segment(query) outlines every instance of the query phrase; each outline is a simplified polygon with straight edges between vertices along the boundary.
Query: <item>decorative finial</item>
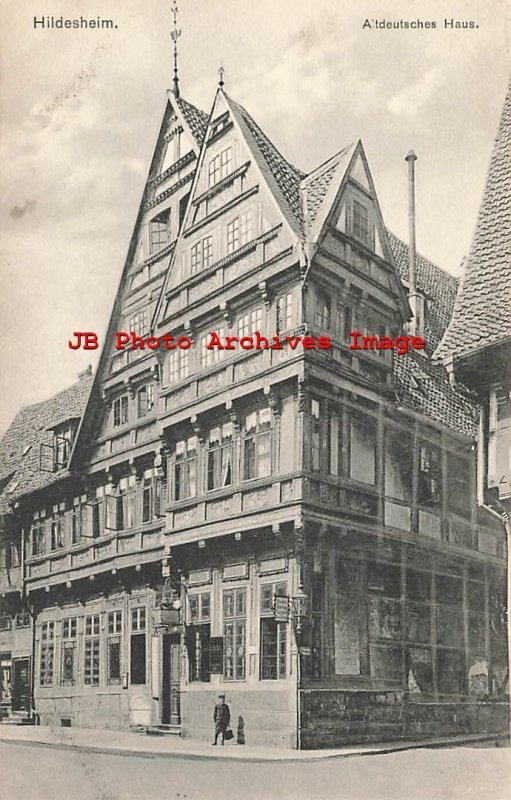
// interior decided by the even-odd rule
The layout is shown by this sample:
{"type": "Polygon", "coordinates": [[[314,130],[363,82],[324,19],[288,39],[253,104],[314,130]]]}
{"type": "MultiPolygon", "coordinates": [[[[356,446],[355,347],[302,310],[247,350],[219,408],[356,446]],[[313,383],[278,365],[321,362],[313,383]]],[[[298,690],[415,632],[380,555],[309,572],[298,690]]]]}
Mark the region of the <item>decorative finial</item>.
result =
{"type": "Polygon", "coordinates": [[[223,62],[221,62],[220,65],[218,72],[219,72],[219,87],[223,89],[224,83],[224,77],[225,71],[223,66],[223,62]]]}
{"type": "Polygon", "coordinates": [[[170,34],[172,40],[174,44],[173,56],[174,60],[173,92],[176,98],[180,98],[178,71],[178,49],[177,44],[178,40],[181,35],[181,30],[177,28],[178,11],[177,0],[173,0],[172,6],[173,22],[174,27],[170,34]]]}

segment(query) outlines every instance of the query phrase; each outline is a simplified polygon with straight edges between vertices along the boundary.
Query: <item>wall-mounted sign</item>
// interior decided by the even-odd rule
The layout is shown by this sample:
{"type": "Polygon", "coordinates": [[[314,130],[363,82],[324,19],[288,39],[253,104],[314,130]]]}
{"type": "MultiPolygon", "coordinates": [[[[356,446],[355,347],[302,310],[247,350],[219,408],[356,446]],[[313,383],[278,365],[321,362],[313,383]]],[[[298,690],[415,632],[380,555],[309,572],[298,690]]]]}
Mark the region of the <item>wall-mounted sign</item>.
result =
{"type": "Polygon", "coordinates": [[[288,622],[289,614],[289,598],[286,596],[281,596],[277,595],[274,599],[274,614],[276,622],[288,622]]]}
{"type": "Polygon", "coordinates": [[[223,673],[223,637],[211,637],[209,641],[209,672],[212,674],[219,673],[223,673]]]}

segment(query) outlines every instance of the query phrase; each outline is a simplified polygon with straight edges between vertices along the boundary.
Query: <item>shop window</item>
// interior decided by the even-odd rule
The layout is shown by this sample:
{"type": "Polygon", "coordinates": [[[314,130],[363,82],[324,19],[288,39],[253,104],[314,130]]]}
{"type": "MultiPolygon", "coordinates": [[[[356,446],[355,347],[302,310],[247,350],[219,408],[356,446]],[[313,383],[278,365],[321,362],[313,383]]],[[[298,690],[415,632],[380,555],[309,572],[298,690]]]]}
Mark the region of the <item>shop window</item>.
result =
{"type": "Polygon", "coordinates": [[[112,409],[113,427],[118,427],[128,423],[128,412],[129,404],[128,395],[124,395],[117,398],[113,401],[112,409]]]}
{"type": "Polygon", "coordinates": [[[77,617],[63,619],[62,624],[61,663],[61,685],[67,686],[76,684],[77,663],[76,664],[77,646],[77,617]]]}
{"type": "Polygon", "coordinates": [[[371,644],[370,649],[371,676],[374,678],[392,680],[401,683],[403,674],[403,651],[401,645],[388,646],[379,644],[371,644]]]}
{"type": "Polygon", "coordinates": [[[84,655],[84,684],[88,686],[99,686],[100,680],[100,614],[86,615],[85,622],[84,655]]]}
{"type": "Polygon", "coordinates": [[[55,623],[52,621],[42,622],[41,629],[40,658],[40,666],[39,681],[41,687],[48,686],[52,686],[54,681],[54,649],[55,623]]]}
{"type": "Polygon", "coordinates": [[[130,649],[130,676],[131,684],[136,684],[141,685],[146,683],[146,611],[145,607],[139,607],[131,609],[131,626],[130,649]]]}
{"type": "Polygon", "coordinates": [[[0,618],[0,632],[10,631],[12,628],[12,619],[10,615],[1,615],[0,618]]]}
{"type": "Polygon", "coordinates": [[[137,411],[139,419],[145,417],[153,410],[155,402],[155,388],[154,384],[147,384],[139,389],[137,393],[137,411]]]}
{"type": "Polygon", "coordinates": [[[197,493],[197,437],[193,436],[185,440],[181,440],[176,443],[174,473],[174,498],[176,501],[195,497],[197,493]]]}
{"type": "Polygon", "coordinates": [[[271,453],[271,412],[269,408],[263,408],[246,416],[243,442],[244,480],[270,476],[272,472],[271,453]]]}
{"type": "Polygon", "coordinates": [[[403,430],[386,429],[385,434],[385,495],[390,498],[411,502],[412,480],[412,455],[413,451],[412,436],[403,430]]]}
{"type": "Polygon", "coordinates": [[[106,641],[107,649],[107,685],[119,685],[121,681],[121,657],[122,611],[116,610],[107,613],[107,637],[106,641]]]}
{"type": "Polygon", "coordinates": [[[17,629],[26,628],[30,627],[30,614],[27,612],[16,613],[15,621],[17,629]]]}
{"type": "Polygon", "coordinates": [[[190,623],[187,629],[187,640],[189,667],[189,681],[210,681],[209,662],[210,619],[211,613],[211,595],[209,591],[189,596],[189,611],[190,623]]]}
{"type": "Polygon", "coordinates": [[[286,582],[272,584],[266,584],[261,587],[260,645],[261,649],[260,660],[260,675],[262,680],[273,680],[285,678],[287,669],[287,656],[288,624],[283,621],[277,622],[275,618],[274,603],[276,596],[285,596],[287,589],[286,582]]]}
{"type": "Polygon", "coordinates": [[[358,414],[352,414],[350,417],[350,477],[354,480],[369,484],[374,485],[376,481],[376,421],[369,417],[358,414]]]}
{"type": "Polygon", "coordinates": [[[276,309],[276,332],[278,333],[288,331],[292,329],[294,325],[293,304],[293,296],[291,292],[289,292],[277,298],[276,309]]]}
{"type": "Polygon", "coordinates": [[[228,486],[232,484],[232,462],[233,440],[233,428],[232,423],[226,423],[213,429],[209,433],[207,463],[207,485],[208,491],[228,486]]]}
{"type": "Polygon", "coordinates": [[[441,449],[428,443],[421,443],[419,451],[418,494],[418,500],[419,504],[429,506],[437,506],[441,504],[441,449]]]}
{"type": "Polygon", "coordinates": [[[224,680],[245,680],[246,674],[246,588],[223,590],[223,625],[224,647],[224,680]]]}
{"type": "Polygon", "coordinates": [[[314,313],[314,325],[317,330],[322,333],[330,329],[330,297],[325,293],[317,291],[314,313]]]}
{"type": "Polygon", "coordinates": [[[470,518],[472,507],[471,476],[471,465],[468,459],[453,453],[448,452],[447,457],[447,481],[448,505],[450,510],[465,517],[470,518]]]}
{"type": "Polygon", "coordinates": [[[220,153],[212,158],[209,163],[208,172],[208,182],[210,188],[221,180],[229,175],[231,171],[232,157],[232,148],[228,147],[220,153]]]}
{"type": "Polygon", "coordinates": [[[465,677],[465,660],[464,653],[458,651],[438,649],[437,654],[437,672],[438,690],[440,694],[460,694],[464,693],[466,684],[465,677]]]}
{"type": "Polygon", "coordinates": [[[407,663],[406,667],[408,687],[409,693],[422,693],[432,695],[434,691],[432,651],[431,648],[409,647],[407,651],[407,663]]]}
{"type": "Polygon", "coordinates": [[[363,611],[362,604],[360,566],[359,562],[348,560],[343,561],[339,560],[336,566],[336,592],[334,600],[334,635],[335,657],[335,675],[359,675],[361,671],[360,630],[360,622],[363,611]]]}
{"type": "Polygon", "coordinates": [[[11,674],[11,669],[12,669],[10,656],[9,658],[0,658],[0,703],[7,705],[11,703],[12,697],[11,674]]]}

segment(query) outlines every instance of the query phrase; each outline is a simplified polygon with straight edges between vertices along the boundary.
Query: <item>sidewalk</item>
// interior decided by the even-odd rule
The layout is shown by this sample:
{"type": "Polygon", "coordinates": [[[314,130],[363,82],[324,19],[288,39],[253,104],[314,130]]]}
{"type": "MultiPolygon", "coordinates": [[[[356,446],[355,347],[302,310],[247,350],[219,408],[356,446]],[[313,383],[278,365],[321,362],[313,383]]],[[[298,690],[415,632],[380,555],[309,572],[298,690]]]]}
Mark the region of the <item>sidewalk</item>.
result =
{"type": "Polygon", "coordinates": [[[402,741],[371,745],[358,745],[328,750],[296,750],[281,748],[268,748],[237,745],[233,742],[214,748],[208,743],[184,740],[177,736],[150,736],[142,732],[137,732],[96,729],[6,725],[0,724],[0,742],[15,744],[28,744],[69,749],[78,749],[89,752],[148,757],[166,757],[186,759],[237,760],[255,762],[296,762],[391,753],[409,749],[469,745],[500,741],[505,746],[507,742],[496,735],[482,734],[440,738],[426,741],[402,741]]]}

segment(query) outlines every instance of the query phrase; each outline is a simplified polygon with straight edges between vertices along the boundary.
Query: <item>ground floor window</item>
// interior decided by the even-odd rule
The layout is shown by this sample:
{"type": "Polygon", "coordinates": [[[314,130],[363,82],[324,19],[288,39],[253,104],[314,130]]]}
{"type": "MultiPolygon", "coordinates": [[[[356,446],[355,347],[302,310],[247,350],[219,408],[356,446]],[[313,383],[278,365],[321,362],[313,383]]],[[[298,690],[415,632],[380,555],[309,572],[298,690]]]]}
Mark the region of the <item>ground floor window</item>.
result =
{"type": "Polygon", "coordinates": [[[9,704],[11,701],[11,659],[2,657],[0,660],[0,703],[5,704],[9,704]]]}
{"type": "Polygon", "coordinates": [[[109,636],[107,639],[107,685],[118,685],[121,681],[121,636],[109,636]]]}
{"type": "Polygon", "coordinates": [[[84,681],[85,685],[94,686],[98,686],[100,682],[100,614],[86,615],[85,622],[84,659],[84,681]]]}
{"type": "Polygon", "coordinates": [[[247,591],[245,587],[240,589],[224,590],[223,595],[223,610],[224,624],[223,628],[224,644],[224,680],[243,680],[246,676],[246,597],[247,591]]]}
{"type": "Polygon", "coordinates": [[[54,629],[55,625],[53,621],[42,622],[41,631],[40,660],[40,686],[52,686],[54,678],[54,629]]]}
{"type": "Polygon", "coordinates": [[[76,682],[76,641],[63,641],[61,647],[61,685],[74,685],[76,682]]]}
{"type": "Polygon", "coordinates": [[[270,679],[281,679],[286,677],[287,643],[287,623],[283,622],[277,622],[271,618],[263,618],[261,621],[261,679],[265,680],[270,679]]]}
{"type": "Polygon", "coordinates": [[[210,637],[210,625],[208,624],[190,626],[187,632],[187,640],[189,667],[189,678],[190,682],[197,681],[205,682],[210,680],[209,661],[210,649],[209,645],[210,637]]]}

